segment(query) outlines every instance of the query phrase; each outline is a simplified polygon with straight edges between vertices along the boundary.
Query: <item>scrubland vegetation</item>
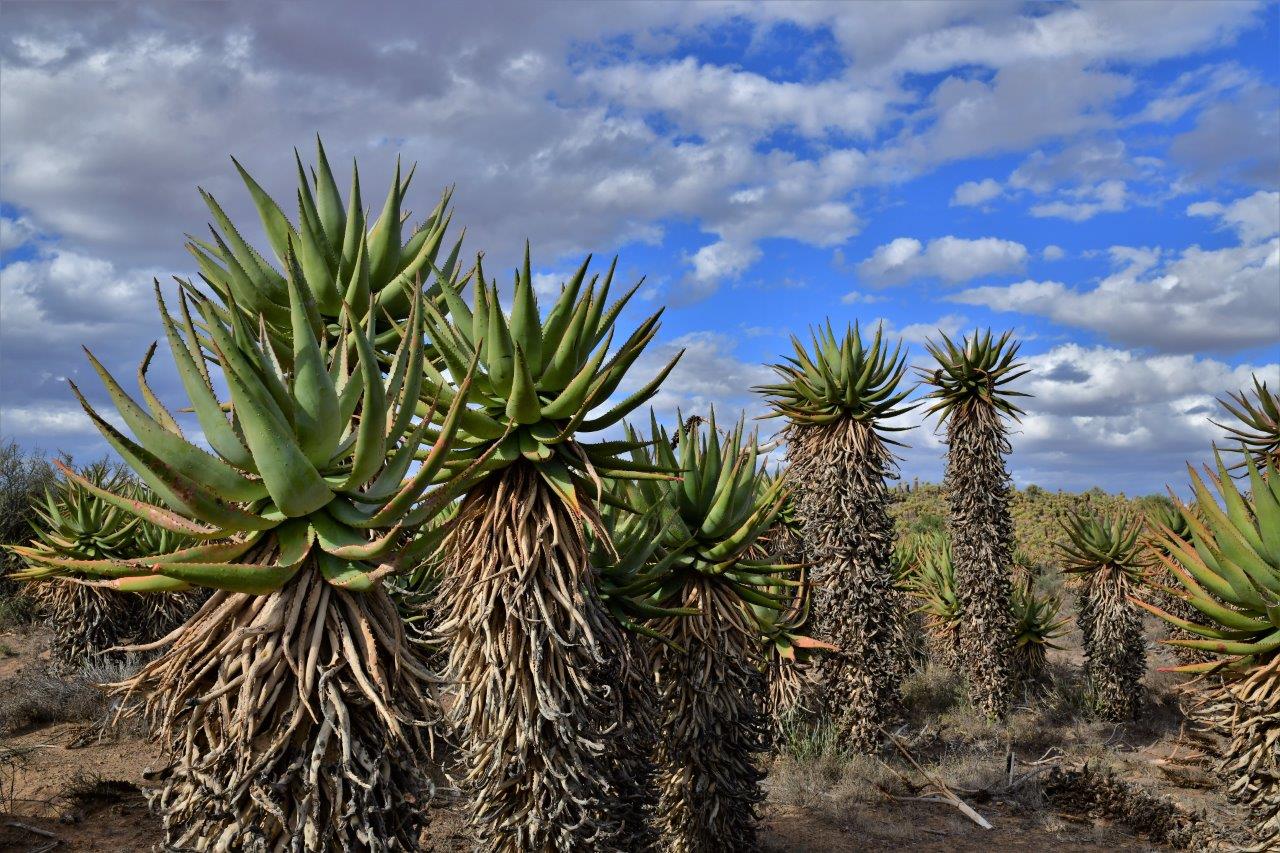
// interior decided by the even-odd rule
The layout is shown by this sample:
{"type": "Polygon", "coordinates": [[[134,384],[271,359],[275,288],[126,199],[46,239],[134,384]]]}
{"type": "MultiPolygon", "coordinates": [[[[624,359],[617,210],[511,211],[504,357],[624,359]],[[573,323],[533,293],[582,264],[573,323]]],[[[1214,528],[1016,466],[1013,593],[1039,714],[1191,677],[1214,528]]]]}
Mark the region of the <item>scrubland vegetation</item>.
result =
{"type": "Polygon", "coordinates": [[[586,260],[548,305],[538,304],[528,246],[510,291],[462,257],[446,193],[419,227],[405,233],[411,172],[397,173],[375,220],[368,222],[356,174],[345,201],[321,148],[310,172],[301,164],[292,219],[242,170],[270,246],[253,249],[208,193],[213,238],[188,244],[201,275],[155,300],[185,401],[163,404],[148,382],[149,350],[137,372],[139,403],[90,355],[119,418],[107,418],[71,387],[123,467],[44,461],[4,449],[4,527],[12,583],[0,592],[0,806],[13,815],[0,842],[32,848],[63,840],[91,849],[294,850],[693,851],[917,849],[1275,849],[1280,842],[1280,398],[1262,381],[1230,398],[1216,466],[1189,475],[1194,501],[1013,488],[1009,473],[1022,367],[1012,335],[936,336],[915,395],[905,350],[880,332],[824,324],[774,365],[775,382],[760,388],[786,449],[774,466],[754,423],[710,411],[664,426],[644,411],[676,361],[645,377],[631,374],[659,328],[661,311],[628,328],[619,320],[633,293],[586,260]],[[946,482],[907,488],[895,479],[899,416],[914,411],[947,437],[946,482]]]}

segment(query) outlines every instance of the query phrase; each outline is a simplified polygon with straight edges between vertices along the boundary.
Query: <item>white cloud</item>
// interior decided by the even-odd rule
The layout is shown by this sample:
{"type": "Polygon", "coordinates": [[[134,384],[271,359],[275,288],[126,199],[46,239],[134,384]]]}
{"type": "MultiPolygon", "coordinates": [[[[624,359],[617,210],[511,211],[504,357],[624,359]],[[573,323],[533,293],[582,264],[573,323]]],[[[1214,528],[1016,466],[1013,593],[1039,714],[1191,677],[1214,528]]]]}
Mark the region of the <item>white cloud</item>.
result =
{"type": "Polygon", "coordinates": [[[1043,259],[1050,262],[1059,260],[1065,257],[1065,251],[1060,247],[1052,244],[1045,247],[1042,251],[1042,255],[1043,259]]]}
{"type": "Polygon", "coordinates": [[[1147,347],[1166,352],[1188,352],[1204,349],[1233,351],[1280,342],[1280,240],[1210,251],[1193,246],[1177,254],[1113,247],[1112,258],[1117,269],[1092,289],[1072,288],[1061,282],[1028,280],[1007,286],[987,286],[968,289],[951,297],[954,301],[1007,311],[1043,316],[1063,325],[1099,331],[1119,344],[1147,347]]]}
{"type": "Polygon", "coordinates": [[[744,362],[735,355],[736,341],[732,335],[719,332],[701,331],[686,334],[664,343],[652,345],[639,357],[618,391],[619,398],[643,385],[678,352],[685,351],[681,359],[650,404],[662,420],[670,420],[678,410],[685,414],[704,413],[712,406],[728,420],[745,410],[750,418],[764,412],[763,399],[750,391],[752,386],[772,381],[775,374],[766,365],[744,362]]]}
{"type": "Polygon", "coordinates": [[[738,245],[722,240],[699,248],[689,259],[692,266],[691,278],[699,285],[717,282],[725,278],[737,277],[761,257],[761,250],[752,245],[738,245]]]}
{"type": "Polygon", "coordinates": [[[973,181],[965,182],[957,186],[950,201],[950,206],[979,206],[1001,195],[1002,188],[999,182],[990,178],[979,181],[973,181]]]}
{"type": "Polygon", "coordinates": [[[887,297],[855,290],[848,292],[841,297],[842,304],[872,304],[885,301],[887,297]]]}
{"type": "Polygon", "coordinates": [[[1061,200],[1031,206],[1030,211],[1033,216],[1041,218],[1050,217],[1061,218],[1076,222],[1086,221],[1100,213],[1109,212],[1120,212],[1126,209],[1128,191],[1125,182],[1112,179],[1093,186],[1080,187],[1067,193],[1074,200],[1070,201],[1061,200]]]}
{"type": "MultiPolygon", "coordinates": [[[[7,438],[29,438],[33,437],[63,439],[70,437],[89,437],[98,435],[97,428],[75,401],[60,403],[51,401],[27,405],[7,406],[0,410],[0,433],[7,438]]],[[[122,426],[120,419],[109,411],[99,412],[118,427],[122,426]]]]}
{"type": "Polygon", "coordinates": [[[949,282],[967,281],[981,276],[1018,271],[1024,266],[1028,255],[1026,248],[1020,243],[991,237],[972,239],[945,236],[931,241],[926,245],[913,238],[899,238],[876,248],[870,257],[858,264],[858,275],[875,285],[901,284],[918,278],[939,278],[949,282]]]}
{"type": "Polygon", "coordinates": [[[1216,202],[1201,202],[1190,205],[1186,211],[1189,216],[1205,216],[1218,218],[1222,226],[1233,228],[1245,243],[1252,244],[1280,234],[1280,192],[1260,191],[1227,205],[1216,202]]]}
{"type": "Polygon", "coordinates": [[[841,80],[827,80],[810,84],[774,81],[755,73],[699,62],[690,56],[681,60],[655,64],[627,63],[589,70],[582,80],[604,96],[636,109],[661,111],[685,129],[719,134],[727,127],[741,127],[758,134],[771,132],[779,127],[791,127],[806,136],[819,137],[833,130],[865,137],[873,134],[886,116],[893,92],[841,80]]]}
{"type": "Polygon", "coordinates": [[[27,217],[20,216],[15,218],[5,217],[0,217],[0,253],[7,252],[25,245],[33,241],[38,235],[38,231],[27,217]]]}
{"type": "Polygon", "coordinates": [[[1062,185],[1086,186],[1134,176],[1139,172],[1123,140],[1115,138],[1090,138],[1069,145],[1050,154],[1043,150],[1038,150],[1029,155],[1009,176],[1009,185],[1014,188],[1030,190],[1039,194],[1048,193],[1062,185]]]}
{"type": "MultiPolygon", "coordinates": [[[[119,377],[131,377],[149,341],[163,337],[153,307],[151,270],[122,270],[104,259],[55,249],[35,259],[10,263],[0,270],[0,380],[3,434],[22,434],[37,442],[68,439],[93,431],[71,398],[65,379],[75,379],[92,402],[106,401],[106,396],[78,344],[87,344],[105,365],[119,377]]],[[[177,382],[167,358],[160,357],[153,372],[159,394],[177,382]]],[[[113,411],[108,402],[103,412],[113,411]]]]}
{"type": "MultiPolygon", "coordinates": [[[[906,325],[899,329],[890,320],[879,320],[883,325],[884,335],[890,339],[899,337],[908,343],[923,345],[929,340],[938,341],[940,333],[955,338],[968,324],[968,318],[962,315],[952,313],[943,316],[932,322],[914,323],[906,325]]],[[[874,328],[873,323],[868,328],[874,328]]]]}
{"type": "Polygon", "coordinates": [[[1121,349],[1067,344],[1024,359],[1031,372],[1018,386],[1034,396],[1019,403],[1028,411],[1019,430],[1013,434],[1015,476],[1022,485],[1031,482],[1067,488],[1086,488],[1106,479],[1132,494],[1158,492],[1166,483],[1178,485],[1186,482],[1184,463],[1210,460],[1212,442],[1222,439],[1222,432],[1209,418],[1222,419],[1215,399],[1248,385],[1252,374],[1280,378],[1280,364],[1237,365],[1190,355],[1143,355],[1121,349]]]}
{"type": "MultiPolygon", "coordinates": [[[[1036,15],[1010,15],[1008,5],[937,4],[954,8],[927,10],[926,27],[899,4],[889,4],[880,11],[905,16],[896,26],[909,31],[906,39],[889,39],[877,49],[891,67],[926,73],[942,71],[955,66],[974,65],[1003,68],[1029,60],[1057,59],[1096,62],[1111,59],[1150,60],[1186,52],[1225,41],[1254,20],[1259,5],[1249,2],[1219,2],[1210,4],[1109,2],[1091,5],[1062,5],[1051,7],[1036,15]],[[1160,21],[1160,27],[1151,27],[1153,19],[1160,21]]],[[[870,27],[859,44],[870,52],[878,47],[867,43],[883,37],[880,27],[870,27]]],[[[857,28],[860,22],[851,20],[842,34],[857,28]]]]}

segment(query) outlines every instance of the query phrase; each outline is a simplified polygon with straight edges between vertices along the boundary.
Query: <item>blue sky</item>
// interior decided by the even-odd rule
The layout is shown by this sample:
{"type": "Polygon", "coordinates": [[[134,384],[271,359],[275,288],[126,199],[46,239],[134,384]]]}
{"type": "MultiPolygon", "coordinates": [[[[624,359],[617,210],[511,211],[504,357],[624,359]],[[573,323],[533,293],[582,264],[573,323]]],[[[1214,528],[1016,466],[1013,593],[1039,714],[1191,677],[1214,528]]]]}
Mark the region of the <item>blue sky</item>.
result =
{"type": "MultiPolygon", "coordinates": [[[[82,342],[127,376],[157,332],[148,293],[152,276],[190,275],[181,236],[205,227],[196,185],[211,189],[241,223],[255,220],[226,155],[234,154],[279,198],[292,194],[292,152],[321,132],[334,162],[358,156],[368,195],[385,186],[397,152],[420,164],[412,205],[424,213],[451,182],[468,249],[485,251],[490,269],[513,264],[526,236],[548,293],[588,250],[647,282],[628,319],[666,304],[663,330],[641,372],[682,347],[687,355],[655,402],[661,416],[707,408],[762,412],[750,388],[813,322],[883,324],[923,364],[925,337],[989,326],[1016,329],[1029,363],[1027,415],[1014,437],[1013,474],[1021,484],[1148,493],[1181,479],[1185,461],[1203,461],[1215,437],[1216,398],[1248,384],[1251,373],[1280,385],[1280,10],[1275,2],[1135,3],[562,3],[355,7],[349,4],[6,4],[0,63],[0,434],[28,446],[94,456],[106,449],[70,399],[65,378],[85,378],[82,342]]],[[[911,414],[903,474],[937,479],[944,452],[932,425],[911,414]]],[[[161,369],[159,387],[177,388],[161,369]]]]}

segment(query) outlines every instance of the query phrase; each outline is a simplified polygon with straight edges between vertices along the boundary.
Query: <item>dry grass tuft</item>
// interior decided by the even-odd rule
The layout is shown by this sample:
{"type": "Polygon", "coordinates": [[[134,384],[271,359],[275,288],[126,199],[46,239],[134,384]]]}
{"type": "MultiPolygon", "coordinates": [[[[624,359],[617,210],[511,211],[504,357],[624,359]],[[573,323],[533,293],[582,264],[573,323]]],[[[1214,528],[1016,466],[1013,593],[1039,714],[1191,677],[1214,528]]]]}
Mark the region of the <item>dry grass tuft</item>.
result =
{"type": "Polygon", "coordinates": [[[70,674],[59,674],[42,665],[35,664],[27,667],[0,683],[0,734],[9,735],[39,726],[61,723],[94,723],[105,729],[110,726],[119,700],[111,698],[99,685],[120,680],[130,675],[138,668],[139,660],[130,659],[120,662],[93,664],[70,674]]]}

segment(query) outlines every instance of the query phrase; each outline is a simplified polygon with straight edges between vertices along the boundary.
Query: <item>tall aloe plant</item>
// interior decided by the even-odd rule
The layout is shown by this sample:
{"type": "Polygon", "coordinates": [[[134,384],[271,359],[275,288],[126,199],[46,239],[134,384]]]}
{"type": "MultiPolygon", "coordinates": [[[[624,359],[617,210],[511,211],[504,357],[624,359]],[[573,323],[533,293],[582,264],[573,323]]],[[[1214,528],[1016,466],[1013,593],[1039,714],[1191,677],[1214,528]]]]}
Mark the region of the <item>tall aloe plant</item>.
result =
{"type": "Polygon", "coordinates": [[[997,339],[989,331],[967,337],[958,344],[942,333],[940,343],[930,342],[927,347],[939,366],[923,375],[932,388],[928,413],[937,415],[947,428],[947,465],[945,478],[949,515],[948,521],[956,578],[956,591],[961,610],[960,651],[973,704],[991,719],[1006,716],[1012,691],[1015,632],[1012,617],[1012,579],[1013,525],[1010,509],[1011,481],[1004,459],[1010,452],[1007,421],[1022,414],[1012,398],[1026,395],[1011,389],[1010,384],[1026,373],[1017,361],[1019,346],[1008,331],[997,339]]]}
{"type": "Polygon", "coordinates": [[[1184,600],[1195,612],[1194,618],[1179,617],[1135,596],[1132,601],[1194,638],[1167,640],[1171,644],[1209,654],[1212,660],[1182,665],[1175,670],[1200,675],[1194,684],[1199,697],[1196,712],[1226,735],[1229,741],[1219,764],[1230,796],[1248,806],[1257,850],[1271,850],[1280,844],[1280,683],[1280,478],[1273,458],[1261,472],[1251,458],[1245,461],[1249,490],[1246,496],[1236,484],[1219,456],[1216,472],[1209,471],[1206,479],[1191,469],[1196,506],[1177,505],[1190,534],[1187,539],[1167,525],[1159,558],[1181,587],[1184,600]]]}
{"type": "Polygon", "coordinates": [[[303,271],[290,255],[287,270],[289,350],[273,349],[260,314],[256,332],[241,310],[227,310],[196,294],[183,294],[176,318],[156,293],[173,360],[211,453],[193,444],[139,374],[144,404],[132,398],[94,356],[89,356],[130,436],[103,417],[71,386],[95,426],[156,496],[143,500],[62,469],[70,481],[124,512],[196,543],[138,560],[49,558],[46,565],[94,578],[105,588],[168,593],[202,586],[216,591],[187,624],[158,644],[166,650],[118,688],[146,695],[146,708],[173,755],[150,798],[164,819],[168,845],[185,849],[413,849],[432,788],[422,760],[431,754],[428,724],[439,716],[432,675],[409,643],[382,580],[399,566],[406,532],[429,520],[450,495],[430,487],[440,474],[467,395],[464,381],[419,468],[409,470],[432,425],[429,418],[414,425],[424,361],[423,298],[415,296],[385,377],[373,344],[379,333],[378,317],[341,310],[334,330],[326,329],[303,271]],[[229,407],[215,396],[215,380],[229,389],[229,407]]]}
{"type": "MultiPolygon", "coordinates": [[[[458,376],[478,361],[470,407],[460,417],[458,465],[479,464],[446,543],[439,630],[448,643],[448,673],[460,692],[452,713],[466,751],[462,785],[469,798],[471,823],[481,850],[555,850],[612,849],[623,845],[610,750],[621,732],[621,700],[616,686],[625,679],[626,644],[603,604],[589,558],[587,530],[603,533],[595,502],[603,493],[603,480],[661,475],[625,456],[634,443],[586,439],[619,422],[653,395],[675,360],[639,389],[612,406],[605,406],[658,329],[659,314],[649,317],[612,353],[616,319],[636,288],[608,304],[614,269],[585,285],[590,258],[582,264],[544,317],[538,309],[527,246],[509,315],[500,304],[496,282],[486,280],[479,261],[471,274],[474,294],[469,306],[453,283],[442,279],[442,298],[451,318],[429,311],[428,331],[447,375],[458,376]]],[[[428,362],[426,375],[434,387],[448,388],[448,378],[428,362]]]]}
{"type": "Polygon", "coordinates": [[[786,418],[788,481],[792,485],[817,588],[813,611],[815,631],[840,650],[819,660],[816,681],[821,686],[817,704],[821,713],[841,719],[854,749],[871,753],[878,747],[882,727],[890,722],[899,704],[900,680],[904,670],[903,597],[894,585],[893,534],[886,479],[897,475],[890,434],[901,429],[887,422],[913,407],[902,404],[908,392],[899,387],[907,367],[899,345],[890,350],[879,329],[868,344],[855,325],[838,338],[829,325],[814,333],[810,349],[793,337],[794,356],[773,367],[780,381],[756,389],[769,397],[773,416],[786,418]]]}

